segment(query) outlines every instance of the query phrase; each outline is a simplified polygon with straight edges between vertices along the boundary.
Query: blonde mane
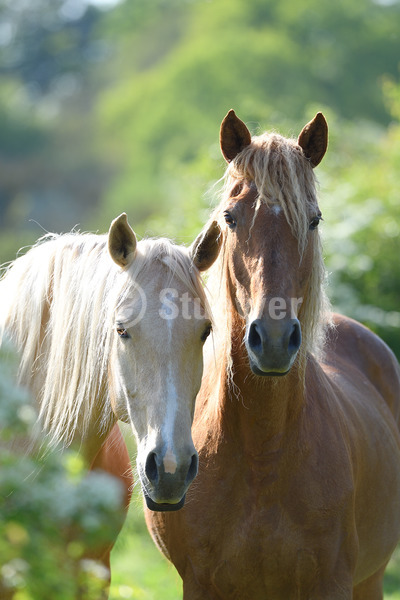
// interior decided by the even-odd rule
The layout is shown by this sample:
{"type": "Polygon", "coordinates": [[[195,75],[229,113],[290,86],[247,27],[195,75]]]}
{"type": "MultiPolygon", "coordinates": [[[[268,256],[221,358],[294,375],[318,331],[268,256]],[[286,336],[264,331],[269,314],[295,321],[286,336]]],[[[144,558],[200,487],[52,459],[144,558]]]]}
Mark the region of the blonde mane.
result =
{"type": "MultiPolygon", "coordinates": [[[[250,225],[250,231],[262,203],[269,205],[275,204],[281,207],[294,235],[298,240],[300,256],[303,254],[307,240],[310,218],[315,215],[318,204],[314,171],[295,140],[273,133],[266,133],[260,136],[252,137],[252,142],[230,162],[225,172],[220,204],[213,213],[211,219],[220,222],[225,242],[227,231],[223,216],[223,208],[235,183],[244,179],[254,182],[258,192],[253,221],[250,225]]],[[[307,296],[300,309],[299,318],[302,328],[302,342],[297,360],[300,373],[304,375],[308,355],[321,356],[326,334],[331,324],[330,304],[325,291],[326,285],[326,274],[319,231],[315,231],[313,266],[307,296]]],[[[210,272],[208,286],[215,306],[214,318],[217,323],[224,323],[225,327],[217,335],[227,357],[227,369],[231,372],[232,364],[231,352],[232,348],[231,335],[235,310],[232,306],[228,285],[225,243],[223,242],[220,255],[210,272]],[[227,336],[226,323],[227,315],[231,322],[228,326],[229,333],[227,336]]]]}
{"type": "Polygon", "coordinates": [[[72,233],[63,235],[47,234],[22,257],[18,258],[6,268],[0,281],[0,344],[5,333],[16,346],[20,356],[19,381],[31,389],[38,401],[42,427],[49,435],[52,442],[69,445],[76,436],[83,438],[91,427],[107,430],[113,418],[108,395],[108,362],[115,326],[115,310],[127,295],[135,294],[135,285],[140,286],[144,273],[162,263],[167,265],[167,284],[174,276],[179,278],[192,294],[199,299],[206,311],[210,312],[198,271],[191,261],[188,251],[165,239],[148,239],[139,242],[134,260],[128,269],[119,269],[108,255],[107,236],[72,233]]]}

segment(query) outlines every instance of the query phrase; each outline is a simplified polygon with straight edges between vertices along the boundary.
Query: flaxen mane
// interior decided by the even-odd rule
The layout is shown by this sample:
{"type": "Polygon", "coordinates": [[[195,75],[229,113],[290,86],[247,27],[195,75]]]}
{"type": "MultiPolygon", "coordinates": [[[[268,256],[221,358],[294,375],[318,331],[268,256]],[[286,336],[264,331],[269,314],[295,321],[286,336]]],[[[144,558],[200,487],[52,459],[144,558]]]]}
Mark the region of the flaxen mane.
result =
{"type": "MultiPolygon", "coordinates": [[[[274,133],[253,137],[251,144],[245,147],[229,164],[225,174],[221,201],[210,219],[221,222],[221,229],[226,237],[227,233],[223,218],[223,211],[230,192],[237,181],[243,179],[255,182],[258,192],[253,221],[257,218],[258,207],[263,203],[268,205],[277,204],[282,208],[293,233],[298,238],[300,257],[306,245],[310,220],[315,214],[318,206],[315,175],[312,168],[295,140],[286,138],[274,133]]],[[[323,346],[327,329],[331,324],[330,307],[325,291],[326,275],[319,232],[315,230],[313,269],[307,296],[301,306],[299,317],[302,327],[302,335],[303,339],[298,358],[300,371],[304,373],[308,353],[319,355],[323,346]]],[[[232,311],[232,306],[223,302],[224,296],[227,300],[230,296],[227,284],[227,269],[224,243],[221,254],[211,271],[208,285],[216,307],[220,307],[223,313],[218,317],[214,314],[216,322],[226,322],[226,318],[232,311]]],[[[230,354],[230,342],[225,330],[220,332],[220,336],[227,343],[228,367],[231,363],[230,354]]]]}
{"type": "Polygon", "coordinates": [[[107,236],[74,233],[63,235],[47,235],[23,256],[15,260],[4,272],[0,284],[0,345],[4,333],[10,338],[20,353],[19,380],[32,390],[39,403],[42,426],[53,442],[69,445],[77,434],[83,438],[94,418],[98,419],[97,428],[107,427],[112,415],[108,395],[108,361],[115,329],[115,310],[126,297],[138,293],[136,285],[140,286],[143,274],[161,262],[167,265],[166,288],[173,276],[178,277],[209,313],[209,308],[197,269],[193,265],[186,250],[165,239],[139,241],[134,261],[128,269],[119,269],[110,257],[107,248],[107,236]]]}

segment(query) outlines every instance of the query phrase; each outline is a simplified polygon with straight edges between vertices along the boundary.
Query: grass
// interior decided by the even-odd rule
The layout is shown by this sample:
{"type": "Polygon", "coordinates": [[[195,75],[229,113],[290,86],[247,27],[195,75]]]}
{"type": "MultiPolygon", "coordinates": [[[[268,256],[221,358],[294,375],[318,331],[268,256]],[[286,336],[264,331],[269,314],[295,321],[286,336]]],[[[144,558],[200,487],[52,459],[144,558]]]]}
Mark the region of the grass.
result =
{"type": "Polygon", "coordinates": [[[110,594],[110,600],[128,599],[133,600],[180,600],[182,596],[182,587],[181,580],[174,567],[160,553],[152,540],[145,524],[140,499],[134,498],[131,504],[127,520],[123,530],[112,553],[111,561],[112,575],[112,582],[110,594]]]}
{"type": "Polygon", "coordinates": [[[396,551],[393,555],[391,560],[387,568],[385,575],[385,581],[384,592],[385,590],[384,600],[400,600],[400,545],[396,551]]]}
{"type": "MultiPolygon", "coordinates": [[[[182,600],[182,586],[180,578],[174,568],[159,552],[147,531],[140,498],[134,498],[131,505],[127,521],[114,549],[112,555],[112,569],[113,577],[110,595],[110,600],[120,600],[124,599],[137,600],[182,600]]],[[[400,545],[388,566],[385,577],[385,591],[384,600],[400,600],[400,545]]]]}

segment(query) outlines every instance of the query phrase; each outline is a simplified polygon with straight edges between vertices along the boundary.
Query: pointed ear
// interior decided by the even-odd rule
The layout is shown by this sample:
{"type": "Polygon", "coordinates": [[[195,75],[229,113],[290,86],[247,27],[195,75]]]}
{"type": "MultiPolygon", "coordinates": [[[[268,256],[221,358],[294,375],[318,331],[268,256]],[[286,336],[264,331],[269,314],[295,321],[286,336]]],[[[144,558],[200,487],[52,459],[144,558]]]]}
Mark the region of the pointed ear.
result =
{"type": "Polygon", "coordinates": [[[207,270],[215,261],[219,253],[222,243],[221,229],[216,221],[212,221],[210,225],[203,230],[189,248],[191,258],[195,266],[201,271],[207,270]]]}
{"type": "Polygon", "coordinates": [[[230,110],[227,114],[222,122],[220,130],[220,145],[222,153],[227,162],[232,161],[236,156],[240,152],[251,143],[251,135],[245,124],[235,114],[234,110],[230,110]]]}
{"type": "Polygon", "coordinates": [[[316,167],[321,161],[326,151],[328,143],[328,126],[324,116],[320,111],[309,123],[304,126],[298,138],[298,143],[307,159],[309,159],[312,167],[316,167]]]}
{"type": "Polygon", "coordinates": [[[132,263],[137,243],[135,234],[128,222],[126,213],[122,213],[121,215],[112,221],[108,235],[108,249],[111,257],[118,266],[125,267],[132,263]]]}

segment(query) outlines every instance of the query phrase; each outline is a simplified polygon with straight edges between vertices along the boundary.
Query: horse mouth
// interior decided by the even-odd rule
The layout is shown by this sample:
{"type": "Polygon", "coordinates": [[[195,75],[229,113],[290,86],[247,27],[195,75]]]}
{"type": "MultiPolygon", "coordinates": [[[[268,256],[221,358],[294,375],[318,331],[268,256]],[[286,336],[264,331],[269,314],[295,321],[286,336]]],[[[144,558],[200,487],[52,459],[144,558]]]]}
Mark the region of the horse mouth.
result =
{"type": "Polygon", "coordinates": [[[250,367],[253,373],[256,375],[263,377],[281,377],[287,375],[289,372],[291,367],[288,369],[284,371],[264,371],[259,368],[250,357],[249,364],[250,362],[250,367]]]}
{"type": "Polygon", "coordinates": [[[186,497],[186,493],[183,497],[178,503],[171,504],[169,503],[157,503],[152,500],[145,492],[144,494],[145,501],[148,509],[155,512],[172,512],[180,510],[184,505],[186,497]]]}

